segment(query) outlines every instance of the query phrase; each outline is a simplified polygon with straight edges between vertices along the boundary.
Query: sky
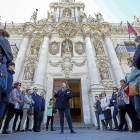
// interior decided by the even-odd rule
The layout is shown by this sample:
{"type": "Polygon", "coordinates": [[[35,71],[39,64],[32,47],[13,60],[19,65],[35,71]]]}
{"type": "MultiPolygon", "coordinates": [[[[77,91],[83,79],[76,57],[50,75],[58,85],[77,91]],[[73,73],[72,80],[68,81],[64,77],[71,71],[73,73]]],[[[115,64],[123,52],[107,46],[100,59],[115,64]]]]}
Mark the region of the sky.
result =
{"type": "MultiPolygon", "coordinates": [[[[133,16],[136,15],[139,19],[140,15],[140,0],[76,0],[76,2],[79,2],[80,1],[85,3],[85,13],[90,14],[95,18],[94,13],[101,12],[105,20],[106,21],[112,23],[120,23],[122,20],[125,24],[128,20],[131,24],[133,21],[133,16]]],[[[12,20],[15,23],[23,23],[29,21],[32,14],[35,10],[36,9],[38,9],[38,20],[42,19],[47,17],[47,11],[51,9],[49,9],[49,4],[52,2],[57,2],[60,0],[1,0],[1,6],[0,11],[1,21],[3,24],[6,20],[9,24],[12,20]]]]}

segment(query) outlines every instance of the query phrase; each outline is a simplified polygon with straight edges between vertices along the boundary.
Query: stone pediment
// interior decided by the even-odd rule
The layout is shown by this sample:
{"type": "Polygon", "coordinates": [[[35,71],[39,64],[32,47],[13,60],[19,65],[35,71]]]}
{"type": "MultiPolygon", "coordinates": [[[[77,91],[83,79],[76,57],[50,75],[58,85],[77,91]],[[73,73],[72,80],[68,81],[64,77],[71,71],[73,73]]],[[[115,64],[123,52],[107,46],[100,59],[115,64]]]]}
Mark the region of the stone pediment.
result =
{"type": "Polygon", "coordinates": [[[34,32],[36,28],[34,24],[31,22],[26,22],[23,26],[23,31],[26,32],[34,32]]]}

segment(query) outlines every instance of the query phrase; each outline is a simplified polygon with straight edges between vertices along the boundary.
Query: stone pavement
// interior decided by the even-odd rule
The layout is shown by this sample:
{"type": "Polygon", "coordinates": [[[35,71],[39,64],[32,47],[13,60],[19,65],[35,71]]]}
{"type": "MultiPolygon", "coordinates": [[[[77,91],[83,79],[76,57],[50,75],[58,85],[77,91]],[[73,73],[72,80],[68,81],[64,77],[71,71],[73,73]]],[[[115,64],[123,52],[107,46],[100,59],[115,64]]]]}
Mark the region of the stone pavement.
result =
{"type": "Polygon", "coordinates": [[[114,132],[106,131],[88,130],[76,130],[77,134],[70,134],[68,130],[64,132],[66,133],[64,134],[59,134],[59,131],[54,132],[48,131],[49,132],[43,131],[39,133],[30,132],[26,133],[17,133],[9,135],[4,135],[0,134],[0,140],[140,140],[140,132],[135,133],[125,132],[114,132]]]}

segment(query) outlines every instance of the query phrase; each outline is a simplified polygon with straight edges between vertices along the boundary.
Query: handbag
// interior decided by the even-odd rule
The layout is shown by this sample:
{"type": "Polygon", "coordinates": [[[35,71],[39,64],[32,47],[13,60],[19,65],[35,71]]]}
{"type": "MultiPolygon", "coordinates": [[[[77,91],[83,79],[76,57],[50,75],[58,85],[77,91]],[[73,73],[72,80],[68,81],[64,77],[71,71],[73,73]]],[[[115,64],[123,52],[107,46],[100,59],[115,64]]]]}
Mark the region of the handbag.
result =
{"type": "Polygon", "coordinates": [[[55,107],[55,105],[53,105],[53,108],[52,113],[55,114],[57,113],[57,111],[55,107]]]}
{"type": "Polygon", "coordinates": [[[117,108],[120,109],[126,109],[127,107],[125,102],[123,101],[125,100],[119,100],[117,104],[117,108]]]}
{"type": "Polygon", "coordinates": [[[15,104],[14,110],[15,109],[19,110],[20,106],[20,105],[17,101],[15,104]]]}
{"type": "Polygon", "coordinates": [[[140,94],[139,93],[139,81],[136,85],[130,86],[129,84],[129,96],[132,96],[140,94]]]}
{"type": "Polygon", "coordinates": [[[102,112],[99,116],[100,121],[101,120],[105,120],[104,112],[103,114],[102,112]]]}
{"type": "MultiPolygon", "coordinates": [[[[5,91],[7,88],[7,72],[6,63],[4,62],[5,63],[1,63],[0,66],[0,92],[5,91]]],[[[3,59],[7,59],[6,58],[4,55],[3,59]]],[[[6,61],[7,61],[8,60],[6,60],[6,61]]]]}
{"type": "Polygon", "coordinates": [[[30,115],[33,115],[34,113],[34,107],[31,105],[30,104],[28,111],[27,109],[27,113],[30,115]]]}

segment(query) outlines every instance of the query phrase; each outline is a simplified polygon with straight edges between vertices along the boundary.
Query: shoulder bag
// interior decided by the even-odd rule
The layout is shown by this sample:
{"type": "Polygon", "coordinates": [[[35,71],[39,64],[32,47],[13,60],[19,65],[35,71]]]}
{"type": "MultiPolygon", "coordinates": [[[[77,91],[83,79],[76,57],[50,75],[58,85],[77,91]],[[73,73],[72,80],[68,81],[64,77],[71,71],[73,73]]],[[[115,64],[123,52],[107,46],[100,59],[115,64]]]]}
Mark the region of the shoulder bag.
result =
{"type": "Polygon", "coordinates": [[[105,120],[104,112],[103,114],[102,112],[99,116],[100,121],[101,120],[105,120]]]}
{"type": "Polygon", "coordinates": [[[27,109],[27,113],[30,115],[33,115],[34,113],[34,107],[31,105],[30,104],[28,111],[27,109]]]}

